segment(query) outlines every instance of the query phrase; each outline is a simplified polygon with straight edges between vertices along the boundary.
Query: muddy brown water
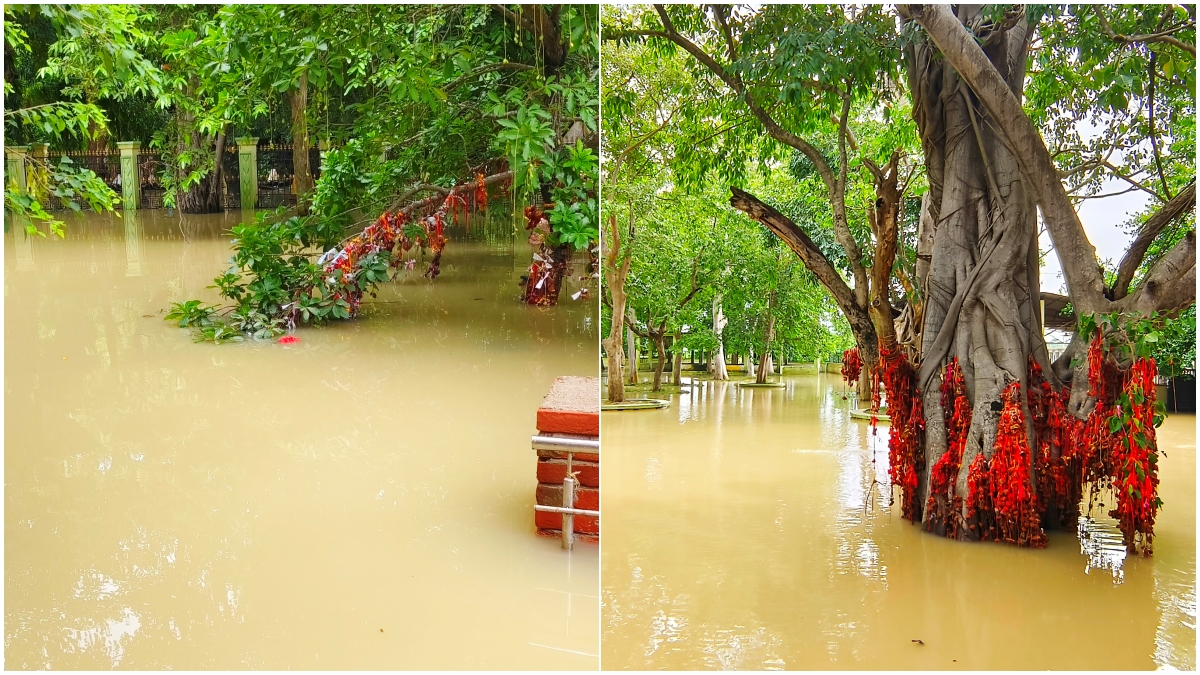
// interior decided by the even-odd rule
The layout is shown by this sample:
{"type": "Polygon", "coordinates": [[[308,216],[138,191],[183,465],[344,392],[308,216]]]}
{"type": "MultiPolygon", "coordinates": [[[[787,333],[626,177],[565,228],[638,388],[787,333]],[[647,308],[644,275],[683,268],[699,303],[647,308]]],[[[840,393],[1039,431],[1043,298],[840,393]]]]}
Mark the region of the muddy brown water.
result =
{"type": "Polygon", "coordinates": [[[5,665],[9,668],[99,669],[597,668],[598,664],[598,549],[582,544],[571,555],[534,533],[535,454],[530,448],[537,405],[557,375],[596,375],[595,306],[568,301],[550,310],[522,307],[517,282],[531,251],[502,216],[451,229],[439,280],[426,282],[418,270],[385,287],[360,320],[298,332],[300,343],[197,344],[161,316],[172,301],[217,298],[207,286],[228,265],[228,229],[240,215],[168,217],[165,211],[145,211],[129,222],[101,215],[69,220],[66,239],[5,239],[5,665]]]}
{"type": "Polygon", "coordinates": [[[1157,519],[1153,558],[1126,557],[1113,521],[1099,512],[1077,532],[1054,532],[1046,550],[1022,550],[995,543],[963,543],[933,536],[901,519],[873,478],[886,483],[886,425],[873,438],[867,423],[850,419],[838,375],[788,375],[785,389],[741,389],[731,383],[694,382],[660,411],[603,412],[605,537],[602,555],[602,659],[604,668],[875,669],[1196,669],[1195,416],[1171,415],[1159,432],[1163,509],[1157,519]]]}

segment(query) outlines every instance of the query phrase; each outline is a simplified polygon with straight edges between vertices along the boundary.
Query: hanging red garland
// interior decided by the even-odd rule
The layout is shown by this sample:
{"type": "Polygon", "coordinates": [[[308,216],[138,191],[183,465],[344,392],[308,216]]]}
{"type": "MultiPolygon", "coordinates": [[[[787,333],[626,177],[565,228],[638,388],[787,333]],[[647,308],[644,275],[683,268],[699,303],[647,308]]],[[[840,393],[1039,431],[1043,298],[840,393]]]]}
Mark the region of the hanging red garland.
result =
{"type": "MultiPolygon", "coordinates": [[[[344,283],[332,297],[344,300],[350,305],[349,314],[355,316],[361,304],[363,291],[353,282],[357,264],[364,257],[384,250],[392,251],[391,266],[399,267],[402,255],[419,243],[433,254],[424,276],[433,279],[440,273],[440,258],[446,243],[444,228],[447,214],[457,223],[459,210],[467,214],[467,203],[462,195],[468,184],[454,187],[440,204],[433,202],[418,210],[424,212],[413,220],[405,209],[396,213],[384,212],[360,234],[347,240],[339,249],[335,248],[321,258],[318,264],[323,262],[325,274],[330,275],[340,269],[344,283]],[[409,227],[414,224],[420,228],[420,234],[411,231],[409,227]]],[[[486,203],[486,184],[480,175],[474,185],[476,204],[486,203]]]]}
{"type": "MultiPolygon", "coordinates": [[[[1086,495],[1089,508],[1103,489],[1112,489],[1116,503],[1108,514],[1117,520],[1130,552],[1152,553],[1153,526],[1159,506],[1155,422],[1155,362],[1149,358],[1135,358],[1130,366],[1122,368],[1108,348],[1099,329],[1088,347],[1089,395],[1096,405],[1083,421],[1068,413],[1069,390],[1054,391],[1036,360],[1030,359],[1026,394],[1033,440],[1028,439],[1019,383],[1011,382],[1001,393],[1001,409],[992,453],[977,452],[968,468],[965,522],[975,538],[1035,547],[1046,546],[1043,524],[1075,525],[1086,495]]],[[[942,528],[948,537],[963,536],[958,517],[963,505],[954,488],[963,458],[972,414],[959,365],[953,358],[946,368],[942,385],[942,405],[947,427],[947,450],[932,467],[926,529],[942,528]]],[[[909,462],[903,453],[893,453],[893,481],[903,482],[909,462]]]]}
{"type": "Polygon", "coordinates": [[[843,378],[847,385],[854,386],[857,382],[861,373],[862,363],[857,347],[854,347],[843,352],[843,359],[841,373],[843,378]]]}
{"type": "MultiPolygon", "coordinates": [[[[880,380],[887,395],[887,412],[890,423],[889,446],[889,478],[892,486],[901,486],[901,516],[911,522],[921,522],[922,510],[918,490],[918,477],[925,465],[922,448],[924,417],[921,400],[917,392],[915,372],[901,348],[889,349],[881,345],[879,366],[873,375],[872,400],[872,412],[877,413],[880,407],[880,380]]],[[[872,427],[877,422],[872,416],[872,427]]]]}
{"type": "Polygon", "coordinates": [[[990,459],[980,452],[969,468],[968,483],[974,488],[968,492],[968,525],[980,539],[1002,541],[1020,546],[1041,547],[1046,546],[1046,537],[1041,525],[1041,510],[1032,480],[1032,460],[1022,407],[1020,382],[1011,382],[1001,393],[1001,411],[997,426],[996,440],[990,459]]]}
{"type": "Polygon", "coordinates": [[[527,277],[524,300],[526,304],[537,306],[551,306],[556,304],[559,296],[559,287],[567,267],[569,250],[566,246],[554,247],[550,245],[551,227],[545,211],[537,206],[531,205],[525,208],[526,229],[530,231],[529,242],[535,249],[527,277]]]}
{"type": "Polygon", "coordinates": [[[943,375],[941,404],[947,433],[947,449],[933,466],[930,477],[931,487],[926,506],[926,530],[932,530],[935,526],[948,537],[958,538],[962,498],[956,495],[956,484],[972,419],[972,411],[966,391],[964,377],[957,358],[952,358],[943,375]]]}

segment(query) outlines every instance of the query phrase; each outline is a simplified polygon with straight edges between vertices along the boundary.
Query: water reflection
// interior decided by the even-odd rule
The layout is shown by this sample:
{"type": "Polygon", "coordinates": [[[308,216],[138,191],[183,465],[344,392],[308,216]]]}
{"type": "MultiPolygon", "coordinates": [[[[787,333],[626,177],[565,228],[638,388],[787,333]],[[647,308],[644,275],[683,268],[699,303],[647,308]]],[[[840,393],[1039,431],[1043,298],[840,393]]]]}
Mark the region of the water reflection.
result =
{"type": "Polygon", "coordinates": [[[10,227],[12,234],[14,254],[16,262],[16,268],[18,272],[27,272],[36,270],[32,247],[32,236],[27,232],[26,227],[27,220],[23,218],[9,218],[7,213],[5,218],[10,220],[10,227]]]}
{"type": "Polygon", "coordinates": [[[1113,544],[1115,529],[1098,507],[1076,531],[1052,531],[1049,548],[1032,552],[991,543],[958,543],[935,537],[901,520],[892,502],[887,473],[888,428],[852,419],[837,376],[784,376],[785,389],[754,389],[700,379],[684,382],[687,394],[671,395],[673,406],[660,410],[603,414],[606,457],[603,656],[605,668],[938,668],[1195,668],[1195,417],[1172,415],[1158,435],[1164,452],[1160,489],[1167,504],[1156,524],[1155,557],[1127,559],[1113,544]]]}
{"type": "Polygon", "coordinates": [[[124,214],[124,226],[126,257],[126,268],[125,277],[137,277],[142,276],[142,268],[143,246],[141,221],[137,218],[136,211],[126,210],[124,214]]]}
{"type": "Polygon", "coordinates": [[[297,332],[302,342],[199,345],[161,318],[172,301],[216,301],[211,279],[229,266],[229,231],[241,214],[187,216],[148,209],[129,219],[93,216],[67,220],[67,240],[35,238],[27,252],[38,259],[36,274],[18,272],[23,249],[15,232],[6,240],[5,657],[9,668],[247,669],[252,668],[596,668],[598,661],[598,555],[595,546],[564,554],[557,543],[532,534],[533,460],[528,441],[537,404],[556,375],[594,375],[597,356],[593,306],[571,302],[550,310],[520,306],[517,262],[531,254],[506,219],[477,218],[470,229],[451,227],[440,279],[430,284],[415,271],[384,287],[359,321],[297,332]]]}
{"type": "Polygon", "coordinates": [[[1092,569],[1111,571],[1114,582],[1118,584],[1124,582],[1124,564],[1127,552],[1122,535],[1114,519],[1093,517],[1089,515],[1080,515],[1078,522],[1078,533],[1081,551],[1086,558],[1084,571],[1090,573],[1092,569]]]}

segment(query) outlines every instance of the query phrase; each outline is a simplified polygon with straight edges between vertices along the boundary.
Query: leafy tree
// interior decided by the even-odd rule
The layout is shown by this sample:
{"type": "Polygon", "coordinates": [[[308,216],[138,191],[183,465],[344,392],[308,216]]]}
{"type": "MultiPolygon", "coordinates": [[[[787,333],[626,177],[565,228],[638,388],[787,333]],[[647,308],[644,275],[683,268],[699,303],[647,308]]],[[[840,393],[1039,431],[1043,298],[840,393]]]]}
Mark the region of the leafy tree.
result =
{"type": "Polygon", "coordinates": [[[730,185],[744,184],[749,168],[793,161],[802,174],[816,176],[813,185],[828,204],[834,239],[842,249],[853,289],[804,231],[749,193],[735,188],[731,203],[780,235],[828,289],[851,326],[868,365],[878,362],[879,344],[891,349],[896,342],[889,295],[902,201],[911,171],[902,166],[916,142],[911,124],[890,114],[899,90],[899,43],[892,18],[879,6],[856,7],[846,11],[839,7],[772,6],[756,11],[721,6],[656,6],[615,14],[605,27],[605,37],[623,44],[634,40],[666,53],[685,52],[688,67],[707,95],[678,124],[678,142],[671,161],[681,181],[692,184],[712,173],[730,185]],[[859,146],[854,126],[874,115],[892,119],[889,148],[859,146]],[[861,182],[875,190],[867,212],[854,209],[848,200],[861,182]]]}
{"type": "MultiPolygon", "coordinates": [[[[907,6],[755,7],[657,5],[613,13],[603,32],[618,45],[685,54],[692,76],[709,84],[698,113],[678,122],[678,148],[660,157],[681,184],[715,177],[731,186],[732,203],[781,237],[829,292],[850,326],[868,369],[882,376],[892,417],[890,460],[893,483],[902,487],[902,515],[952,537],[1001,536],[1028,546],[1045,542],[1038,522],[1013,520],[1016,506],[972,503],[968,477],[996,453],[1036,455],[1032,440],[1013,423],[1038,377],[1062,400],[1074,434],[1115,409],[1108,431],[1097,428],[1099,443],[1115,443],[1133,424],[1149,425],[1145,395],[1098,396],[1092,380],[1119,369],[1128,387],[1143,388],[1145,365],[1128,365],[1157,340],[1157,319],[1195,304],[1194,186],[1194,8],[1171,6],[907,6]],[[1103,270],[1075,212],[1080,199],[1095,198],[1102,181],[1113,177],[1153,196],[1151,209],[1130,223],[1136,241],[1115,270],[1103,270]],[[1062,264],[1074,313],[1106,336],[1098,352],[1083,359],[1089,337],[1082,325],[1064,356],[1050,364],[1039,317],[1039,215],[1062,264]],[[817,174],[840,255],[822,235],[825,213],[799,198],[773,206],[743,189],[755,166],[763,176],[786,164],[799,184],[817,174]],[[945,373],[966,382],[952,385],[971,405],[961,448],[940,403],[945,373]],[[897,304],[901,322],[918,329],[912,342],[896,329],[897,304]],[[911,202],[927,184],[916,218],[911,202]]],[[[1153,436],[1140,431],[1127,463],[1104,475],[1131,490],[1120,503],[1127,544],[1149,546],[1155,501],[1135,495],[1129,467],[1136,463],[1141,482],[1154,474],[1153,436]]],[[[1032,519],[1068,522],[1079,496],[1047,494],[1040,503],[1058,505],[1032,519]]],[[[1035,481],[1060,460],[1039,456],[1036,467],[1010,475],[1032,495],[1035,481]]]]}

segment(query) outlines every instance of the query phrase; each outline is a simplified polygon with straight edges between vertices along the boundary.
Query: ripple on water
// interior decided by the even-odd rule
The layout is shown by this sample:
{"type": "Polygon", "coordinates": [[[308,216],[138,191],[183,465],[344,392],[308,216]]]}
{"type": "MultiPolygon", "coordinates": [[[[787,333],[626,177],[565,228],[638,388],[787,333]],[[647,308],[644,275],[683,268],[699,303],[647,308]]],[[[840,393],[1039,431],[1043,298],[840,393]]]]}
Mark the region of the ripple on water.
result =
{"type": "Polygon", "coordinates": [[[1124,583],[1124,563],[1127,553],[1122,534],[1118,528],[1115,520],[1106,517],[1094,518],[1087,515],[1080,515],[1078,525],[1078,535],[1081,553],[1086,557],[1084,572],[1089,573],[1093,570],[1110,570],[1115,584],[1124,583]]]}
{"type": "Polygon", "coordinates": [[[125,655],[127,646],[141,627],[140,617],[130,608],[124,608],[119,619],[108,619],[102,624],[96,624],[83,629],[65,628],[68,642],[63,651],[70,653],[85,653],[98,648],[111,660],[113,669],[118,667],[125,655]]]}
{"type": "Polygon", "coordinates": [[[729,629],[705,630],[700,642],[702,649],[704,665],[710,669],[731,670],[753,669],[782,670],[786,668],[786,662],[775,653],[781,642],[776,636],[767,633],[763,626],[751,629],[744,626],[737,625],[729,629]]]}

